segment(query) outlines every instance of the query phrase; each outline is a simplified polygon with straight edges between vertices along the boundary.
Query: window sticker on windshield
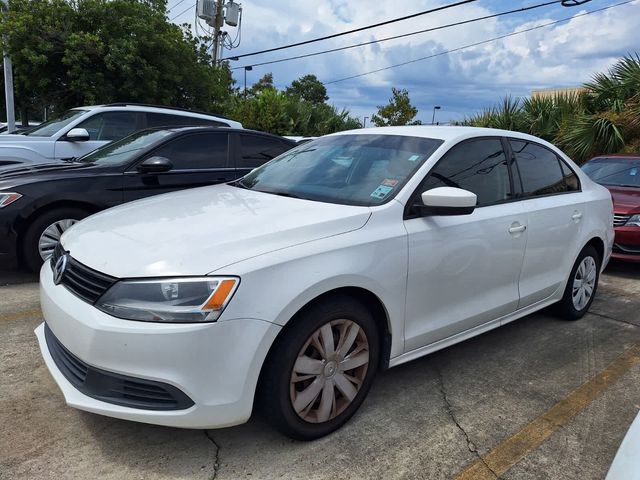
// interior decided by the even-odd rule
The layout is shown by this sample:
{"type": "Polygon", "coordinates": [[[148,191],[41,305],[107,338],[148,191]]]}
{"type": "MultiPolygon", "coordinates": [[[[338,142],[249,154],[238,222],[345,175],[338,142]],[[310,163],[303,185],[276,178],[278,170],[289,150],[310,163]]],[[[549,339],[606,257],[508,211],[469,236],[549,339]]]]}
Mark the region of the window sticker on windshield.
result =
{"type": "Polygon", "coordinates": [[[383,199],[393,190],[393,186],[384,185],[380,185],[372,192],[370,196],[377,199],[383,199]]]}
{"type": "Polygon", "coordinates": [[[381,184],[381,185],[386,186],[395,187],[398,183],[399,181],[395,179],[384,179],[381,184]]]}
{"type": "Polygon", "coordinates": [[[636,176],[638,172],[638,169],[636,168],[632,168],[630,171],[630,176],[636,176]]]}
{"type": "Polygon", "coordinates": [[[413,155],[408,158],[408,161],[413,162],[414,162],[420,159],[421,157],[421,155],[413,155]]]}

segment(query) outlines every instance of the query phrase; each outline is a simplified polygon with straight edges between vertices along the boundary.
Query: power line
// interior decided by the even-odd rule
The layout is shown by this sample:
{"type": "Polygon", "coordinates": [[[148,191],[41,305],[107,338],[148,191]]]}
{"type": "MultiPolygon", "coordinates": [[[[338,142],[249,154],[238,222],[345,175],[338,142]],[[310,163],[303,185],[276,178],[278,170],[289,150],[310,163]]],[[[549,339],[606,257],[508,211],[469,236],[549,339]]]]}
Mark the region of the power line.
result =
{"type": "Polygon", "coordinates": [[[172,21],[179,17],[183,14],[185,13],[192,8],[193,8],[197,5],[194,3],[176,15],[169,19],[169,21],[172,21]]]}
{"type": "Polygon", "coordinates": [[[326,36],[295,43],[272,48],[232,57],[233,60],[281,50],[317,42],[338,37],[382,26],[401,21],[448,9],[460,6],[478,1],[479,0],[464,0],[434,8],[413,14],[366,26],[326,36]]]}
{"type": "MultiPolygon", "coordinates": [[[[310,57],[354,48],[383,42],[415,35],[467,24],[479,21],[516,13],[519,13],[551,5],[561,3],[567,0],[556,0],[530,6],[471,19],[448,24],[389,37],[374,40],[316,52],[264,62],[249,65],[254,67],[278,63],[310,57]]],[[[232,70],[240,69],[244,69],[245,66],[232,67],[232,70]]]]}
{"type": "Polygon", "coordinates": [[[167,10],[167,14],[168,13],[172,10],[174,9],[185,1],[186,0],[181,0],[167,10]]]}
{"type": "Polygon", "coordinates": [[[507,38],[550,26],[576,18],[581,17],[613,8],[634,2],[636,0],[628,0],[623,2],[572,16],[555,21],[540,25],[523,30],[514,32],[483,41],[477,42],[449,50],[427,56],[396,64],[363,73],[342,78],[324,83],[326,85],[332,84],[348,80],[365,76],[387,70],[410,64],[448,54],[507,38]]]}

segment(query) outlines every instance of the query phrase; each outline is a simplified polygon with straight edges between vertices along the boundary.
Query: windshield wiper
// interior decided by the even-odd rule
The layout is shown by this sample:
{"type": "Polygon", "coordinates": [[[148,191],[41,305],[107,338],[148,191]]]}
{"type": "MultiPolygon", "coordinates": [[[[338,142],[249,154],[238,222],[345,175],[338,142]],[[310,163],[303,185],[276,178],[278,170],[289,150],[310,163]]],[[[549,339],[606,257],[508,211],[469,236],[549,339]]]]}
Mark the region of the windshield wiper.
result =
{"type": "Polygon", "coordinates": [[[257,190],[255,191],[260,191],[264,193],[267,193],[284,197],[300,199],[304,199],[305,198],[289,192],[281,191],[261,190],[257,190]]]}

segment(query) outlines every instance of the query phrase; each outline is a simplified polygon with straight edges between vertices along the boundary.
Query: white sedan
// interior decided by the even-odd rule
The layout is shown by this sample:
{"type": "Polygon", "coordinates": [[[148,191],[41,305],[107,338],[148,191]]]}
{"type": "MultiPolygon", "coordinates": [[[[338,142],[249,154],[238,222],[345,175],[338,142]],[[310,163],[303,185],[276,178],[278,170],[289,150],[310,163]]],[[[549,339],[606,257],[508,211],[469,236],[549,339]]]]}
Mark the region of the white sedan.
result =
{"type": "Polygon", "coordinates": [[[350,418],[364,401],[375,374],[510,322],[555,303],[561,316],[574,320],[584,316],[593,301],[600,273],[610,258],[613,237],[611,196],[607,190],[591,181],[565,154],[543,140],[515,132],[475,128],[414,126],[356,130],[323,137],[289,151],[233,183],[178,192],[127,204],[90,217],[65,232],[53,257],[41,270],[41,301],[45,322],[36,330],[44,360],[71,407],[123,419],[177,427],[210,428],[245,423],[255,406],[285,434],[298,439],[314,439],[336,430],[350,418]]]}

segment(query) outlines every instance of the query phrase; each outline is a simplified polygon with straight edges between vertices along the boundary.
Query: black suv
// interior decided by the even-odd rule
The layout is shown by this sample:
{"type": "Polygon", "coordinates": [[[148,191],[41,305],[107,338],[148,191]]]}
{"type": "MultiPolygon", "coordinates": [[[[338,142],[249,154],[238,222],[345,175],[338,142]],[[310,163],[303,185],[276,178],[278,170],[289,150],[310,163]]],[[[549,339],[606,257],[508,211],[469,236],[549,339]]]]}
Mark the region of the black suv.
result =
{"type": "Polygon", "coordinates": [[[8,169],[0,171],[0,258],[16,255],[23,265],[34,271],[50,256],[62,233],[76,222],[98,211],[133,200],[171,191],[232,181],[295,146],[296,142],[280,137],[252,130],[208,127],[180,127],[144,130],[107,145],[71,162],[8,169]]]}

